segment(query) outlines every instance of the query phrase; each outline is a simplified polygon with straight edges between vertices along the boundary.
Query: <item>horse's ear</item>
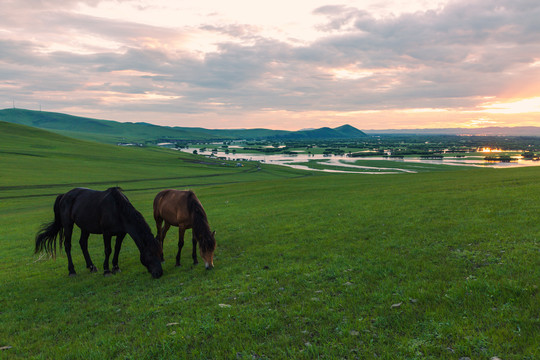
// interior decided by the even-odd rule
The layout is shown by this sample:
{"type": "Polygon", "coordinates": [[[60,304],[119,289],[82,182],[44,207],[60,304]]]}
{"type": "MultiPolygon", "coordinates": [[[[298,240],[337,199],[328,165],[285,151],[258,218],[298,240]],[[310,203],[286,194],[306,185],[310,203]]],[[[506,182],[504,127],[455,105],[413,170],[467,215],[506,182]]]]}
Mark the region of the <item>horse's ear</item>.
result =
{"type": "Polygon", "coordinates": [[[213,231],[212,234],[212,236],[215,236],[216,231],[213,231]]]}

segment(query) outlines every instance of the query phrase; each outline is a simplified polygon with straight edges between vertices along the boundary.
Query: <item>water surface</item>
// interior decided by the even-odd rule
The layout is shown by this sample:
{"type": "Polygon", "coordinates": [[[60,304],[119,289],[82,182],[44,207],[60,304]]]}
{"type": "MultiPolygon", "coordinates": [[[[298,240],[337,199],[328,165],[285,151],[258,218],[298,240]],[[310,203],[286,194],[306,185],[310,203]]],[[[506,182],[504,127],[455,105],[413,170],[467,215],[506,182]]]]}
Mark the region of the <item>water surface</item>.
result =
{"type": "Polygon", "coordinates": [[[195,150],[201,155],[209,156],[226,159],[232,161],[253,161],[291,167],[304,170],[343,173],[380,174],[414,173],[418,172],[409,168],[411,164],[425,164],[480,167],[501,168],[532,166],[540,166],[540,161],[526,160],[521,158],[516,161],[510,162],[499,162],[485,161],[482,156],[454,157],[446,157],[442,160],[426,159],[422,159],[419,157],[406,157],[402,159],[380,157],[358,157],[354,158],[343,155],[331,155],[299,153],[294,155],[286,154],[234,154],[230,152],[227,154],[223,151],[213,152],[209,150],[203,152],[198,148],[185,148],[180,151],[191,153],[195,150]],[[311,160],[321,161],[321,164],[330,167],[351,168],[351,171],[340,169],[315,169],[303,164],[311,160]],[[381,160],[387,161],[393,165],[389,167],[358,165],[354,164],[358,159],[363,162],[376,160],[379,165],[381,160]],[[396,163],[403,163],[409,165],[402,168],[396,167],[396,163]]]}

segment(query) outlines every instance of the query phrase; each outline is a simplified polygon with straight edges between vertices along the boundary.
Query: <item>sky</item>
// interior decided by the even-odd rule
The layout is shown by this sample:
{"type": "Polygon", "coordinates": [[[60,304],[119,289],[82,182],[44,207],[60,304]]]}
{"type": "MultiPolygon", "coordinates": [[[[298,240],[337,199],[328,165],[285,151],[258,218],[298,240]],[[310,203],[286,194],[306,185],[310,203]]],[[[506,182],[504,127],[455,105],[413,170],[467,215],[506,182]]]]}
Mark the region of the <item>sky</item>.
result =
{"type": "Polygon", "coordinates": [[[146,122],[160,125],[213,128],[263,128],[292,130],[349,124],[362,130],[504,126],[540,126],[540,0],[276,0],[268,1],[226,0],[0,0],[0,108],[19,108],[67,113],[73,115],[125,122],[146,122]]]}

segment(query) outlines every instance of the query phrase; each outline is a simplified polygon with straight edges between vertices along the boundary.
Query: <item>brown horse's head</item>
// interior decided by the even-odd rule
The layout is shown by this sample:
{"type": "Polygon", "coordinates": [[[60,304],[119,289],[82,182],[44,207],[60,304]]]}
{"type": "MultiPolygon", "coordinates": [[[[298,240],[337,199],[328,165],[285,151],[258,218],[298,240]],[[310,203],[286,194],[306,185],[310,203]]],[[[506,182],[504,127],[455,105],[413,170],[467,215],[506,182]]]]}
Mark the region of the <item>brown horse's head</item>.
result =
{"type": "Polygon", "coordinates": [[[205,267],[208,271],[214,267],[213,260],[214,252],[216,247],[215,232],[214,230],[213,232],[206,234],[203,239],[199,239],[199,246],[200,254],[205,263],[205,267]]]}

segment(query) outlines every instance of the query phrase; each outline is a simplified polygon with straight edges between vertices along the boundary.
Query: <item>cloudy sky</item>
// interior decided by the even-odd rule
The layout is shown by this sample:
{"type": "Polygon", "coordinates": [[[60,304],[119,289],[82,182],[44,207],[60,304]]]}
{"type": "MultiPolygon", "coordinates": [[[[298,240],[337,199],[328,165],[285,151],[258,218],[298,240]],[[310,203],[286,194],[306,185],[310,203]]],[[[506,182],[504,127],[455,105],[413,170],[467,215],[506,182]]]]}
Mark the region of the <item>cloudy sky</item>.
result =
{"type": "Polygon", "coordinates": [[[377,129],[540,125],[540,0],[280,0],[264,1],[242,0],[0,0],[2,15],[0,22],[0,109],[13,107],[60,112],[117,121],[147,122],[175,126],[199,126],[209,128],[264,128],[295,130],[305,128],[350,124],[364,130],[377,129]]]}

